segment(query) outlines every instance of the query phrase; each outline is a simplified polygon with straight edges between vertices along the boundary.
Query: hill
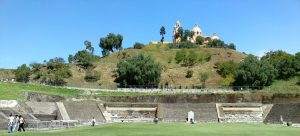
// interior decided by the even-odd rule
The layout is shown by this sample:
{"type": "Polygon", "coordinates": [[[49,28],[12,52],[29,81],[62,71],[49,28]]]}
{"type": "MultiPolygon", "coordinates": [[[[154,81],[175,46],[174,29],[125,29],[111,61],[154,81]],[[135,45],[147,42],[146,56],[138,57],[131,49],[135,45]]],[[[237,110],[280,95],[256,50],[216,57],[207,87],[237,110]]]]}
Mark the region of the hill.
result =
{"type": "MultiPolygon", "coordinates": [[[[78,87],[95,88],[116,88],[117,84],[114,80],[115,80],[115,74],[116,66],[119,60],[125,57],[134,56],[140,54],[144,54],[153,56],[157,62],[161,64],[163,68],[160,85],[163,85],[167,83],[172,86],[177,88],[181,87],[185,88],[186,86],[190,87],[193,85],[200,85],[199,73],[208,73],[208,79],[206,82],[206,86],[209,88],[217,88],[221,86],[220,83],[221,78],[214,67],[216,63],[222,62],[230,60],[237,62],[241,61],[246,55],[231,49],[219,48],[202,48],[180,49],[171,49],[165,44],[150,44],[141,49],[126,49],[119,51],[113,53],[107,56],[102,58],[96,62],[94,70],[101,72],[101,79],[96,82],[86,82],[84,79],[86,73],[84,69],[78,66],[73,64],[69,64],[72,75],[70,78],[66,79],[66,86],[78,87]],[[176,63],[175,58],[176,52],[181,50],[186,50],[188,51],[193,50],[196,54],[201,55],[210,55],[211,59],[207,62],[198,63],[191,67],[186,67],[176,63]],[[190,78],[186,78],[186,74],[187,70],[193,70],[193,76],[190,78]]],[[[9,79],[14,78],[13,70],[4,69],[0,69],[0,79],[9,79]]],[[[31,82],[35,82],[32,79],[31,82]]]]}
{"type": "Polygon", "coordinates": [[[246,55],[238,52],[234,50],[221,48],[200,48],[184,49],[188,51],[191,50],[195,51],[199,55],[207,54],[211,55],[211,59],[208,62],[198,63],[192,67],[185,67],[180,64],[177,64],[174,59],[176,52],[183,49],[171,49],[165,44],[160,44],[156,45],[150,44],[141,49],[127,49],[120,51],[115,52],[106,57],[100,59],[96,64],[95,70],[101,72],[101,77],[100,81],[92,83],[84,81],[85,70],[81,68],[71,64],[72,77],[66,80],[67,82],[67,86],[79,87],[98,88],[114,88],[118,85],[113,81],[115,80],[114,73],[116,69],[117,62],[122,58],[136,55],[141,54],[145,54],[153,56],[158,62],[162,65],[163,69],[161,76],[161,80],[160,84],[164,85],[164,84],[168,83],[168,84],[178,88],[180,86],[184,87],[188,86],[190,87],[193,85],[200,85],[199,74],[204,72],[208,74],[208,79],[206,85],[209,88],[215,88],[220,87],[220,81],[221,77],[217,73],[215,67],[214,69],[216,63],[231,60],[238,62],[242,60],[246,55]],[[190,78],[186,78],[186,70],[193,70],[193,76],[190,78]]]}

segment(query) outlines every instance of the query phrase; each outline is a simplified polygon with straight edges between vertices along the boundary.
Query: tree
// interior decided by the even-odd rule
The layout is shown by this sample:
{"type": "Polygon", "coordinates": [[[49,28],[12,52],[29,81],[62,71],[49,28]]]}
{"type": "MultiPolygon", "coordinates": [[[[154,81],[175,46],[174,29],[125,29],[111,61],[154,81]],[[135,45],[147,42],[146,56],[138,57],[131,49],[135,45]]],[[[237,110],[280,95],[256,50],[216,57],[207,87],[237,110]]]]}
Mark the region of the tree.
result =
{"type": "Polygon", "coordinates": [[[230,49],[236,50],[236,48],[235,44],[231,43],[226,47],[230,49]]]}
{"type": "Polygon", "coordinates": [[[276,71],[272,65],[267,61],[263,60],[259,60],[256,56],[252,55],[249,55],[241,62],[240,63],[234,77],[235,80],[234,83],[235,86],[246,86],[253,89],[261,89],[265,86],[269,86],[273,83],[272,82],[276,75],[276,71]]]}
{"type": "Polygon", "coordinates": [[[38,72],[42,69],[43,65],[39,63],[33,62],[35,63],[32,63],[29,65],[31,69],[31,72],[34,73],[38,72]]]}
{"type": "Polygon", "coordinates": [[[223,48],[228,46],[224,43],[224,41],[216,39],[214,40],[213,40],[207,44],[208,47],[215,48],[223,48]]]}
{"type": "Polygon", "coordinates": [[[201,36],[197,36],[196,39],[196,44],[201,45],[204,43],[204,37],[201,36]]]}
{"type": "Polygon", "coordinates": [[[137,42],[133,45],[134,49],[142,49],[145,45],[141,43],[137,42]]]}
{"type": "Polygon", "coordinates": [[[45,64],[44,64],[46,69],[43,70],[38,73],[40,75],[35,79],[40,79],[41,83],[44,83],[49,85],[62,86],[66,83],[64,80],[66,78],[68,78],[72,76],[69,66],[66,64],[64,59],[59,57],[54,57],[56,58],[50,59],[50,60],[45,62],[45,64]]]}
{"type": "Polygon", "coordinates": [[[109,33],[106,37],[100,38],[100,40],[99,47],[102,48],[102,55],[105,56],[109,55],[111,53],[109,52],[114,52],[114,50],[120,50],[122,47],[123,36],[119,34],[115,35],[114,33],[109,33]]]}
{"type": "Polygon", "coordinates": [[[199,77],[200,75],[199,79],[202,84],[202,88],[205,88],[206,86],[206,84],[205,84],[208,78],[208,74],[206,73],[200,73],[199,77]]]}
{"type": "Polygon", "coordinates": [[[164,35],[166,34],[165,27],[163,25],[160,29],[160,35],[162,36],[161,39],[162,44],[164,41],[164,35]]]}
{"type": "Polygon", "coordinates": [[[127,85],[131,85],[152,86],[156,86],[159,84],[160,80],[161,70],[162,70],[161,65],[154,60],[153,57],[140,54],[141,55],[131,57],[124,59],[120,60],[117,64],[117,69],[116,71],[118,76],[117,80],[122,86],[127,85]]]}
{"type": "Polygon", "coordinates": [[[267,54],[262,57],[262,60],[268,61],[269,63],[273,65],[273,67],[277,70],[277,74],[276,74],[277,79],[287,79],[293,76],[295,76],[296,73],[294,60],[294,56],[285,52],[281,50],[277,50],[279,51],[272,51],[265,53],[267,54]]]}
{"type": "Polygon", "coordinates": [[[193,31],[191,31],[187,29],[188,30],[184,30],[181,41],[188,41],[189,39],[187,38],[191,38],[194,34],[193,31]]]}
{"type": "Polygon", "coordinates": [[[68,58],[68,62],[71,64],[72,63],[74,63],[74,56],[71,54],[69,54],[68,58]]]}
{"type": "Polygon", "coordinates": [[[175,60],[177,64],[181,63],[182,61],[182,65],[185,66],[190,67],[194,65],[198,62],[199,58],[199,57],[196,53],[196,52],[192,50],[188,52],[185,50],[179,50],[181,51],[177,51],[175,56],[175,60]]]}
{"type": "Polygon", "coordinates": [[[29,67],[26,66],[26,64],[24,64],[20,66],[13,72],[15,73],[16,81],[21,82],[25,82],[25,83],[29,81],[29,76],[31,75],[31,71],[29,67]]]}
{"type": "Polygon", "coordinates": [[[85,47],[86,45],[86,49],[89,53],[93,54],[94,52],[94,48],[91,43],[91,42],[87,40],[85,41],[84,42],[85,47]]]}
{"type": "Polygon", "coordinates": [[[190,67],[197,63],[198,57],[196,53],[194,52],[196,51],[190,50],[192,51],[188,51],[190,52],[188,53],[183,61],[183,65],[185,66],[189,66],[190,67]]]}
{"type": "MultiPolygon", "coordinates": [[[[298,52],[295,54],[294,61],[294,65],[296,72],[299,72],[300,71],[300,52],[298,52]]],[[[300,73],[299,73],[299,74],[300,74],[300,73]]]]}
{"type": "Polygon", "coordinates": [[[177,33],[175,33],[175,39],[180,38],[182,39],[183,37],[183,28],[181,27],[179,27],[177,31],[177,33]]]}
{"type": "Polygon", "coordinates": [[[47,63],[47,69],[53,70],[53,69],[57,68],[61,68],[65,66],[65,60],[63,58],[59,57],[54,57],[56,58],[50,59],[49,60],[47,63]]]}
{"type": "Polygon", "coordinates": [[[93,67],[93,64],[97,59],[94,55],[90,53],[85,50],[81,50],[83,51],[78,51],[73,58],[73,62],[76,63],[86,69],[91,68],[89,67],[93,67]]]}

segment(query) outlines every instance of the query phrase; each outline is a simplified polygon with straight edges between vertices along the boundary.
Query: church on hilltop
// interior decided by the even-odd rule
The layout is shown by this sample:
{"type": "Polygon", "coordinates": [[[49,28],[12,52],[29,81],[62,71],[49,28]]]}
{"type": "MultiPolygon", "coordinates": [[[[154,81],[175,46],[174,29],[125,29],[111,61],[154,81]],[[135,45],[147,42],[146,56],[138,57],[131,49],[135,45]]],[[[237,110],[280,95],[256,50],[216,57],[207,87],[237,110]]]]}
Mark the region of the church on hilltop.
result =
{"type": "MultiPolygon", "coordinates": [[[[218,34],[214,33],[210,36],[205,36],[202,32],[201,28],[197,25],[199,24],[195,24],[195,26],[190,31],[192,34],[192,36],[187,37],[187,40],[193,43],[197,42],[196,41],[196,39],[199,35],[200,36],[204,38],[204,40],[203,44],[205,45],[210,41],[215,40],[219,40],[220,38],[216,35],[218,34]]],[[[179,36],[177,35],[181,32],[178,31],[183,31],[180,33],[184,33],[182,32],[184,31],[182,26],[180,22],[181,21],[176,21],[175,25],[174,25],[172,37],[172,42],[162,42],[165,43],[177,43],[181,42],[181,36],[179,36]]],[[[148,44],[159,44],[160,42],[153,41],[148,44]]]]}
{"type": "MultiPolygon", "coordinates": [[[[218,40],[219,38],[215,32],[212,36],[207,36],[203,35],[201,28],[197,25],[199,24],[194,24],[196,25],[192,28],[191,32],[194,34],[190,37],[188,37],[188,41],[193,42],[193,43],[196,42],[196,38],[199,36],[200,36],[204,38],[204,44],[208,43],[210,39],[211,40],[218,40]]],[[[180,27],[181,28],[182,28],[181,24],[178,20],[174,26],[172,40],[173,38],[173,43],[177,43],[181,41],[181,38],[175,35],[179,32],[180,27]]]]}

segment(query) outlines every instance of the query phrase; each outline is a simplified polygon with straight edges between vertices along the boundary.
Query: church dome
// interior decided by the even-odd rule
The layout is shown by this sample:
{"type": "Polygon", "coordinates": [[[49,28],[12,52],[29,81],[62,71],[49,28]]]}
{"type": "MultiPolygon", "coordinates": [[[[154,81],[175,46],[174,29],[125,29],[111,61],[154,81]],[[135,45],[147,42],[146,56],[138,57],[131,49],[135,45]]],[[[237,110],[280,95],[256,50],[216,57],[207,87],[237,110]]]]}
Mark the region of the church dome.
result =
{"type": "Polygon", "coordinates": [[[194,34],[198,35],[202,35],[202,32],[200,28],[196,23],[194,27],[192,30],[194,33],[194,34]]]}
{"type": "Polygon", "coordinates": [[[220,39],[215,32],[211,37],[212,40],[219,40],[220,39]]]}

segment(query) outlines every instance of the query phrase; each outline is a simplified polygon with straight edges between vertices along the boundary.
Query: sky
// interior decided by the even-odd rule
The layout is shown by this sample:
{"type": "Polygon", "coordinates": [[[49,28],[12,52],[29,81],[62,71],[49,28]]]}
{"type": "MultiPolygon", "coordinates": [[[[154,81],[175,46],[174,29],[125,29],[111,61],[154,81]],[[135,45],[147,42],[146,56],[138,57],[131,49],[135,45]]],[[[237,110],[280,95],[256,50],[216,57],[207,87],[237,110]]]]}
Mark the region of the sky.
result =
{"type": "Polygon", "coordinates": [[[273,50],[283,50],[293,54],[300,51],[300,0],[0,0],[0,68],[16,68],[22,64],[29,64],[33,62],[41,62],[56,57],[62,57],[67,60],[68,54],[74,54],[78,51],[84,49],[84,41],[89,40],[95,48],[96,54],[101,55],[101,50],[99,47],[99,39],[110,33],[122,34],[124,38],[123,43],[123,48],[132,47],[135,42],[147,43],[160,40],[159,30],[161,26],[165,26],[166,30],[165,41],[172,41],[172,33],[174,24],[179,19],[184,29],[192,29],[196,23],[200,26],[203,34],[209,36],[215,33],[226,43],[234,43],[237,47],[238,51],[261,56],[266,52],[273,50]]]}

